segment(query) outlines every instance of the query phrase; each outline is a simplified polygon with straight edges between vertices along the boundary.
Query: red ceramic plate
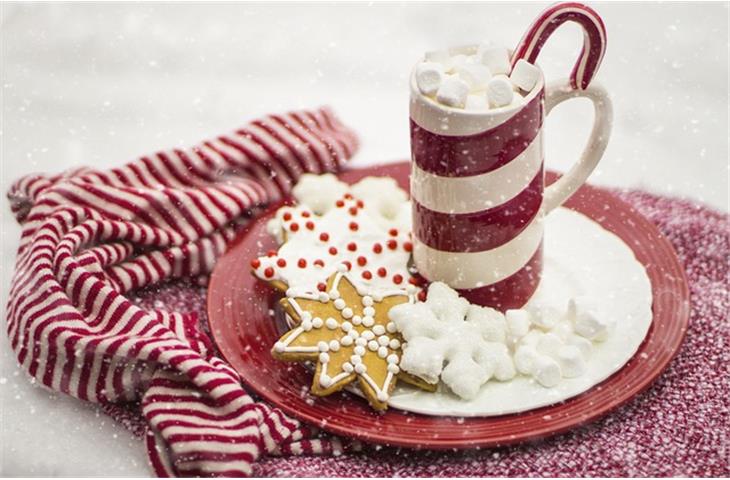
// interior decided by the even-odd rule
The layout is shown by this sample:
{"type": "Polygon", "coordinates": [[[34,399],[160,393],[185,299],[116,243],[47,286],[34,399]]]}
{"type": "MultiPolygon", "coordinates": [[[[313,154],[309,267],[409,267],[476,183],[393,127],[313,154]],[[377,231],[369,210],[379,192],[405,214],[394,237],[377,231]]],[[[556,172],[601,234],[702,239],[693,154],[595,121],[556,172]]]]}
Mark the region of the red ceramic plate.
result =
{"type": "MultiPolygon", "coordinates": [[[[273,207],[244,230],[223,257],[219,259],[210,280],[208,296],[208,316],[213,337],[225,359],[239,372],[244,382],[263,399],[299,419],[334,433],[376,443],[416,448],[441,449],[483,447],[511,444],[546,437],[592,421],[625,403],[648,387],[661,373],[678,351],[687,328],[689,315],[689,294],[683,270],[671,245],[654,226],[629,206],[601,189],[584,185],[565,205],[588,216],[619,237],[632,248],[639,261],[645,266],[652,285],[653,299],[653,322],[645,340],[634,357],[618,372],[597,386],[562,403],[518,414],[480,418],[460,418],[427,416],[390,409],[384,414],[374,413],[363,400],[345,392],[322,398],[310,397],[307,393],[312,374],[301,365],[278,362],[268,353],[281,331],[270,314],[278,296],[269,286],[255,279],[249,272],[249,260],[277,246],[264,229],[266,222],[277,206],[273,207]]],[[[408,188],[409,164],[401,163],[343,172],[341,179],[351,183],[369,175],[394,177],[404,189],[408,188]]],[[[549,181],[555,178],[555,174],[548,174],[549,181]]]]}

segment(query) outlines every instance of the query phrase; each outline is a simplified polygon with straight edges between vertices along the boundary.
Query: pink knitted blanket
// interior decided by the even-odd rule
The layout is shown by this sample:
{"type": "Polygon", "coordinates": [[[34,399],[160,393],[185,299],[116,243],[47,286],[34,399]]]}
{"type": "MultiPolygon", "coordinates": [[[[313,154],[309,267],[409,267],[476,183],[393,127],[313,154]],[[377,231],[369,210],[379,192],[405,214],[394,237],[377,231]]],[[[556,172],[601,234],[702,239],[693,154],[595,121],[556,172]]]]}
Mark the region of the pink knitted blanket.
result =
{"type": "Polygon", "coordinates": [[[730,217],[688,201],[665,198],[637,191],[615,193],[657,224],[674,245],[686,268],[692,294],[692,315],[687,338],[677,359],[647,392],[598,422],[558,437],[511,448],[444,453],[368,447],[361,453],[342,451],[340,441],[326,437],[248,396],[235,375],[218,357],[205,332],[205,274],[253,207],[280,197],[302,171],[336,170],[356,147],[356,137],[327,110],[267,117],[227,136],[219,137],[186,151],[160,152],[109,172],[86,170],[56,177],[28,177],[17,182],[10,194],[18,218],[23,221],[23,236],[8,309],[8,332],[21,364],[44,385],[98,404],[147,443],[151,463],[157,475],[358,476],[730,476],[730,412],[729,293],[730,217]],[[330,455],[285,455],[300,452],[330,455]]]}

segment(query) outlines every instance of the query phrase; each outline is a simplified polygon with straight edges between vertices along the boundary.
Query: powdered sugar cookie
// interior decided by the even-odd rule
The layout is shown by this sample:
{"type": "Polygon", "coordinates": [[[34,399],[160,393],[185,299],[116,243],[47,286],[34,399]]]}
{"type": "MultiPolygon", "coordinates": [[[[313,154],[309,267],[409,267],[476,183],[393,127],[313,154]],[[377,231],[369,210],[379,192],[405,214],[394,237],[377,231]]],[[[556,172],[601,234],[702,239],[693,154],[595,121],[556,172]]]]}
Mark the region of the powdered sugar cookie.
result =
{"type": "Polygon", "coordinates": [[[466,401],[475,398],[483,384],[492,378],[502,381],[513,379],[516,373],[508,347],[504,343],[506,325],[504,316],[496,310],[471,305],[455,291],[443,283],[435,282],[430,285],[426,301],[396,306],[389,311],[389,317],[407,341],[401,362],[402,369],[436,384],[440,379],[454,393],[466,401]]]}

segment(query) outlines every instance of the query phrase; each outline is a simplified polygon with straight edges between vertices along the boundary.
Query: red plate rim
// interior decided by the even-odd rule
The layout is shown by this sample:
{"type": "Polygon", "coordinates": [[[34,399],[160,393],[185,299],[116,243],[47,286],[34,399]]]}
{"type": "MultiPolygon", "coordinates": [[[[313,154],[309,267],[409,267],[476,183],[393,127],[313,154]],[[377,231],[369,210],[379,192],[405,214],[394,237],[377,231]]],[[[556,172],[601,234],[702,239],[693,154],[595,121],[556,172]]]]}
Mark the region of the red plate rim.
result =
{"type": "MultiPolygon", "coordinates": [[[[276,245],[265,232],[266,220],[278,206],[273,206],[242,230],[217,263],[211,276],[208,289],[208,320],[211,333],[223,357],[238,371],[244,383],[261,398],[294,417],[332,433],[378,444],[424,449],[444,449],[500,446],[535,440],[560,433],[595,420],[626,403],[649,387],[678,352],[687,329],[689,318],[689,291],[684,271],[671,244],[651,222],[606,190],[585,185],[564,205],[588,216],[622,239],[645,267],[651,283],[653,296],[653,321],[645,339],[632,359],[620,370],[600,384],[579,395],[560,403],[521,413],[492,417],[474,417],[464,418],[428,416],[392,409],[382,414],[373,412],[364,401],[344,392],[317,399],[306,394],[312,375],[302,365],[281,363],[271,357],[269,350],[279,335],[269,313],[278,296],[272,288],[254,278],[249,271],[249,261],[276,245]]],[[[352,183],[368,175],[394,177],[404,189],[408,189],[409,163],[402,162],[345,171],[340,174],[341,180],[352,183]]],[[[548,183],[558,178],[555,173],[547,172],[548,183]]]]}

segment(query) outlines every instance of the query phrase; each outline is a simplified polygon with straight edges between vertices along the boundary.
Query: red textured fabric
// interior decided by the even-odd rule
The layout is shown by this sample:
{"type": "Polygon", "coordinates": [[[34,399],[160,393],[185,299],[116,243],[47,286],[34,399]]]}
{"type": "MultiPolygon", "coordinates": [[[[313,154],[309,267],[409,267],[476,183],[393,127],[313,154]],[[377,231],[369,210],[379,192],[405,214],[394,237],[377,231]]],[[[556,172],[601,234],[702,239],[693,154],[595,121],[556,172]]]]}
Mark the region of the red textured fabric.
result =
{"type": "MultiPolygon", "coordinates": [[[[730,217],[689,201],[666,198],[638,191],[616,193],[656,224],[672,243],[685,266],[691,290],[692,310],[689,330],[679,355],[654,385],[630,403],[595,423],[559,436],[516,447],[460,452],[419,452],[401,449],[369,447],[362,453],[348,453],[336,456],[266,457],[255,466],[254,475],[310,477],[319,476],[364,477],[432,476],[437,477],[496,476],[730,476],[730,348],[730,267],[730,217]]],[[[203,319],[205,314],[205,278],[198,282],[188,281],[172,283],[156,289],[137,292],[132,300],[147,308],[167,308],[177,311],[195,312],[203,319]]],[[[113,406],[112,417],[122,419],[132,431],[142,432],[128,410],[113,406]]]]}
{"type": "Polygon", "coordinates": [[[6,313],[8,338],[21,366],[42,385],[78,398],[105,405],[137,400],[144,419],[147,449],[154,472],[160,476],[250,476],[253,464],[264,454],[334,453],[343,448],[338,438],[318,438],[315,431],[265,404],[255,402],[242,387],[237,373],[216,355],[208,336],[198,328],[199,315],[193,308],[183,312],[152,306],[144,309],[129,300],[129,292],[175,278],[185,278],[209,272],[236,232],[258,209],[285,196],[303,172],[336,172],[357,148],[357,137],[328,108],[265,116],[232,133],[204,141],[191,148],[160,151],[107,171],[84,168],[53,176],[31,175],[14,182],[8,194],[13,212],[23,227],[6,313]]]}

